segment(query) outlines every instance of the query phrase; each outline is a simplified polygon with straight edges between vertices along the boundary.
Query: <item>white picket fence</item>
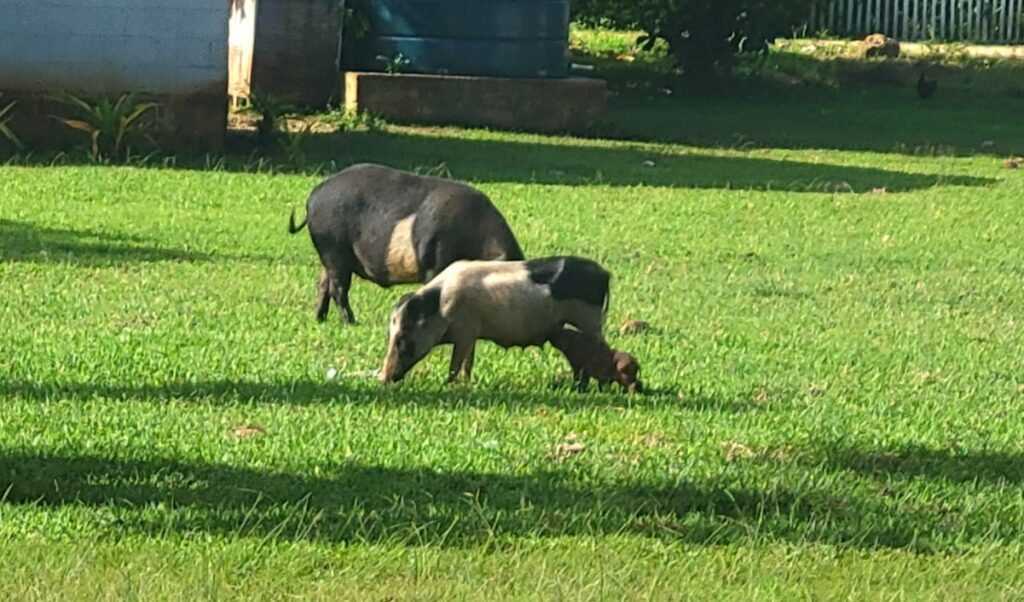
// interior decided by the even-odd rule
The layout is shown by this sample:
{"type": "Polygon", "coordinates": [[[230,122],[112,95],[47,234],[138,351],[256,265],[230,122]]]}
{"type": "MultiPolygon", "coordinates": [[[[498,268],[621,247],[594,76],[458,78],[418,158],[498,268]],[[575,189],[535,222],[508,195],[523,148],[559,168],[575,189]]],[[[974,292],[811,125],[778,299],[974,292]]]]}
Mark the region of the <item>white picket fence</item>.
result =
{"type": "Polygon", "coordinates": [[[1022,19],[1024,0],[824,0],[813,8],[808,22],[809,34],[824,30],[837,35],[861,36],[872,33],[882,33],[906,41],[924,40],[962,41],[992,43],[1015,43],[1024,40],[1024,25],[1022,19]]]}

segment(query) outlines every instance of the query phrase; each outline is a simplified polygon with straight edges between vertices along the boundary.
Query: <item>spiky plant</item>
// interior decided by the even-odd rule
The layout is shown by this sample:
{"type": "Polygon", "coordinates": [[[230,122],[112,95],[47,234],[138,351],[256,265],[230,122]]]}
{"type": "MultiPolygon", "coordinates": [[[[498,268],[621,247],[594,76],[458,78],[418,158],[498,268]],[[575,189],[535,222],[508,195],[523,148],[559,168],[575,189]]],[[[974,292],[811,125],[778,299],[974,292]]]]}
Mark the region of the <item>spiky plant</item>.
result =
{"type": "Polygon", "coordinates": [[[20,140],[11,129],[8,124],[13,117],[12,112],[14,106],[16,105],[17,101],[13,101],[0,109],[0,136],[7,140],[20,151],[24,148],[20,140]]]}
{"type": "Polygon", "coordinates": [[[159,103],[151,102],[140,102],[134,92],[127,92],[114,101],[105,96],[101,96],[90,102],[69,94],[57,97],[57,100],[77,111],[77,118],[54,117],[69,128],[86,133],[90,140],[90,156],[93,161],[112,160],[119,160],[130,154],[130,148],[133,143],[145,141],[155,145],[153,139],[148,133],[150,122],[143,118],[150,111],[160,107],[159,103]]]}

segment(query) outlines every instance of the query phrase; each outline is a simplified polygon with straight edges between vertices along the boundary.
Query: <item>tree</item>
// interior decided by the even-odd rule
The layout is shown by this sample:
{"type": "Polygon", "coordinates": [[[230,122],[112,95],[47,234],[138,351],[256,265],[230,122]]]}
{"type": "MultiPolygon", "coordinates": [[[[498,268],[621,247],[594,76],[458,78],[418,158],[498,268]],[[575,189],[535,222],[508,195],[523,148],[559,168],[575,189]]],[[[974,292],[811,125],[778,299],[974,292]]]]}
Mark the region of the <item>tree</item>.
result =
{"type": "Polygon", "coordinates": [[[649,50],[658,39],[664,40],[688,79],[707,80],[730,73],[737,53],[765,51],[776,37],[787,34],[806,17],[814,0],[573,0],[574,19],[586,24],[600,24],[623,28],[636,28],[646,32],[639,41],[649,50]]]}

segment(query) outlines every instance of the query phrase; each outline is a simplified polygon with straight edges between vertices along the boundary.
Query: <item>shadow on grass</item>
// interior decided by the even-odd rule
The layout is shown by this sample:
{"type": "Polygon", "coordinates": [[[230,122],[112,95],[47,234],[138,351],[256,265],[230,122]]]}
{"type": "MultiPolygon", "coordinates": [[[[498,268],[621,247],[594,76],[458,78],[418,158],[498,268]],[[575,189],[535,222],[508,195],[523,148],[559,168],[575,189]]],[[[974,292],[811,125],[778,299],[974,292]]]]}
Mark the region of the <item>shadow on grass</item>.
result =
{"type": "Polygon", "coordinates": [[[865,450],[837,447],[828,448],[827,456],[829,465],[837,469],[850,470],[874,476],[883,476],[940,478],[955,482],[969,483],[983,481],[1017,484],[1024,483],[1024,454],[988,453],[958,453],[953,450],[944,449],[938,450],[913,445],[886,450],[865,450]]]}
{"type": "MultiPolygon", "coordinates": [[[[393,129],[389,131],[312,134],[304,144],[306,159],[303,165],[272,162],[274,171],[329,174],[357,162],[370,162],[478,183],[492,182],[559,185],[651,186],[690,189],[718,189],[727,188],[805,192],[867,192],[883,187],[891,192],[925,189],[939,185],[980,187],[995,184],[995,178],[930,174],[847,165],[759,157],[748,154],[720,155],[676,152],[638,144],[552,138],[525,140],[483,138],[477,133],[393,129]]],[[[244,142],[235,141],[235,150],[216,169],[251,173],[265,168],[264,163],[253,161],[244,142]]],[[[208,169],[203,160],[183,158],[175,162],[175,169],[208,169]]],[[[45,158],[29,159],[29,164],[47,165],[45,158]]],[[[666,132],[666,128],[655,126],[656,131],[666,132]]],[[[636,126],[641,132],[647,126],[636,126]]]]}
{"type": "Polygon", "coordinates": [[[99,267],[130,263],[165,262],[199,262],[222,261],[262,262],[280,265],[284,260],[277,256],[257,254],[215,254],[196,251],[168,249],[152,246],[148,240],[138,236],[113,232],[103,232],[85,229],[75,230],[43,226],[31,223],[0,219],[0,262],[57,263],[69,263],[84,267],[99,267]]]}
{"type": "Polygon", "coordinates": [[[369,378],[347,378],[339,382],[299,380],[288,382],[210,381],[130,385],[82,383],[34,383],[14,381],[0,382],[0,397],[29,399],[39,401],[102,399],[120,401],[134,400],[161,403],[169,401],[193,401],[219,404],[241,402],[267,404],[309,405],[335,403],[390,405],[414,404],[427,406],[493,408],[497,405],[514,409],[544,406],[569,410],[587,408],[661,405],[674,407],[682,411],[711,411],[729,414],[762,411],[764,407],[742,398],[717,398],[694,392],[680,393],[671,389],[650,390],[641,395],[626,394],[612,388],[607,392],[592,391],[580,393],[570,390],[570,381],[554,383],[546,390],[501,388],[495,389],[476,384],[454,386],[406,383],[384,386],[369,378]]]}
{"type": "Polygon", "coordinates": [[[931,156],[1010,155],[1024,153],[1024,124],[1007,116],[1016,114],[1024,97],[1024,61],[1017,59],[995,60],[965,57],[923,57],[895,60],[867,60],[850,57],[827,57],[784,51],[763,56],[741,56],[737,77],[713,87],[692,88],[671,76],[667,60],[648,56],[628,64],[607,56],[587,57],[616,94],[611,100],[605,122],[598,130],[605,137],[686,143],[699,146],[739,148],[810,148],[863,151],[931,156]],[[916,83],[922,70],[940,83],[937,93],[925,102],[917,96],[916,83]]]}
{"type": "MultiPolygon", "coordinates": [[[[932,552],[927,536],[939,535],[949,515],[918,506],[887,503],[882,497],[851,494],[841,485],[751,488],[705,482],[581,482],[570,466],[572,459],[550,460],[552,468],[517,475],[363,465],[356,462],[318,465],[318,477],[276,473],[250,468],[164,459],[126,460],[113,457],[49,455],[9,450],[0,455],[0,504],[102,508],[113,532],[134,531],[154,536],[198,533],[326,542],[396,542],[408,545],[457,546],[478,544],[503,538],[583,535],[632,534],[702,544],[773,540],[828,543],[863,548],[898,547],[932,552]]],[[[272,434],[236,443],[259,448],[272,434]]]]}
{"type": "Polygon", "coordinates": [[[132,262],[158,262],[163,261],[186,262],[209,261],[213,257],[205,253],[164,249],[148,245],[145,240],[134,236],[116,233],[53,228],[22,222],[0,219],[0,262],[72,263],[84,266],[98,266],[132,262]]]}
{"type": "Polygon", "coordinates": [[[550,139],[546,143],[459,137],[449,135],[395,131],[319,135],[309,141],[309,162],[332,162],[339,167],[358,162],[374,162],[422,172],[432,170],[453,178],[475,182],[501,182],[564,185],[652,186],[691,189],[716,189],[727,188],[808,192],[867,192],[883,187],[890,191],[909,191],[942,185],[955,186],[987,186],[995,183],[995,179],[969,176],[951,176],[748,156],[671,153],[656,148],[622,144],[610,145],[584,140],[571,144],[550,139]]]}

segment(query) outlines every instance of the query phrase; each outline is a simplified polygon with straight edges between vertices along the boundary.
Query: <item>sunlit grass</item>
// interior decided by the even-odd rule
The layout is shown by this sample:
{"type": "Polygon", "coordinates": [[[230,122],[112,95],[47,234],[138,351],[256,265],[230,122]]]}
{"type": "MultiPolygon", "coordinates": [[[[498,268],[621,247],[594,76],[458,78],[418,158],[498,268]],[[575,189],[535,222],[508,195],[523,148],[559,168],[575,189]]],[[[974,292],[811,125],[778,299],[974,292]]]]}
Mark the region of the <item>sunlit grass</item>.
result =
{"type": "MultiPolygon", "coordinates": [[[[878,148],[846,123],[831,146],[807,128],[780,141],[788,112],[771,122],[749,103],[615,107],[615,123],[638,139],[661,118],[659,143],[504,134],[474,130],[405,127],[317,139],[309,154],[344,165],[361,159],[448,173],[485,190],[508,218],[528,256],[569,253],[596,258],[614,273],[609,340],[639,358],[650,394],[570,393],[568,365],[552,350],[505,351],[482,344],[472,385],[444,387],[445,350],[436,352],[399,387],[382,388],[367,375],[383,358],[387,312],[399,293],[358,280],[351,295],[359,326],[313,320],[317,260],[307,235],[286,234],[287,213],[301,207],[319,175],[251,173],[229,160],[218,171],[68,166],[0,168],[0,573],[0,598],[176,599],[304,596],[328,599],[504,598],[1013,599],[1021,597],[1023,426],[1016,410],[1024,399],[1021,177],[986,150],[949,139],[950,153],[891,149],[900,132],[880,132],[878,148]],[[615,329],[627,316],[651,322],[651,332],[625,337],[615,329]],[[745,140],[731,139],[716,119],[745,123],[745,140]],[[586,445],[580,454],[556,452],[570,435],[586,445]],[[248,438],[233,431],[244,424],[263,430],[248,438]],[[713,140],[708,146],[682,145],[679,140],[713,140]]],[[[922,119],[938,129],[945,100],[922,118],[910,104],[890,120],[922,119]]]]}

